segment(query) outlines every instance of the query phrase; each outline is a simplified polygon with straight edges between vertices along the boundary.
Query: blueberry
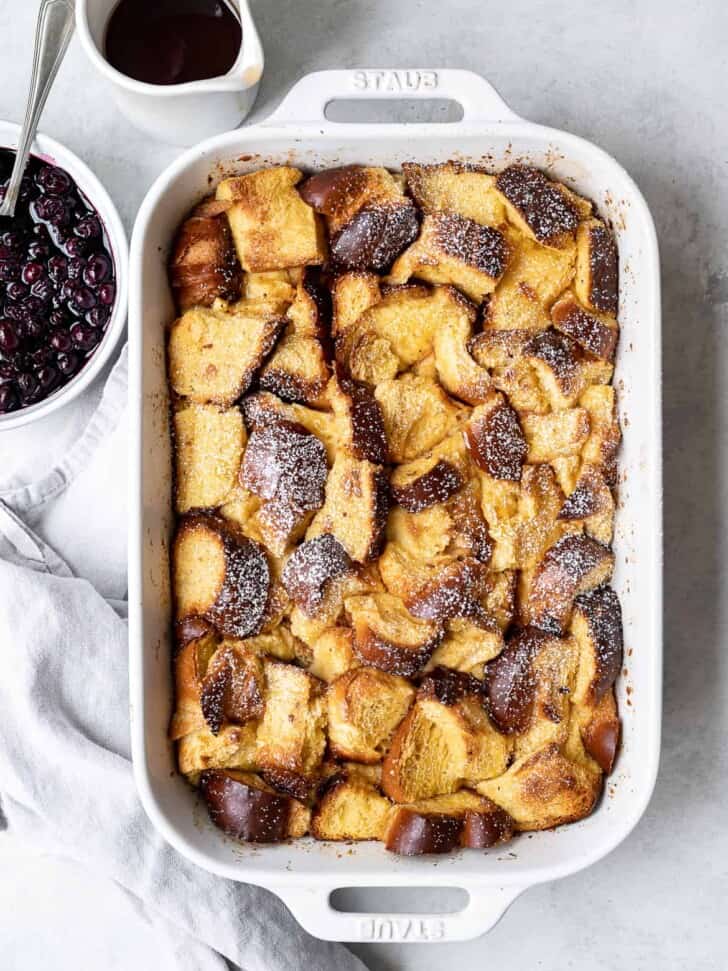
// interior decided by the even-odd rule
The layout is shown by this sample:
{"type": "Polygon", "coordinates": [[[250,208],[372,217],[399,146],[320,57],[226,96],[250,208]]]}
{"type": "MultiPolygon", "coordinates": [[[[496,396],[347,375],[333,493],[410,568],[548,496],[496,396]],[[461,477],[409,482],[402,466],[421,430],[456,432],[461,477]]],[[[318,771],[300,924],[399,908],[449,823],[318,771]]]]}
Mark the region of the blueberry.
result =
{"type": "Polygon", "coordinates": [[[108,322],[110,316],[110,312],[107,307],[97,306],[88,312],[85,318],[89,324],[95,327],[104,328],[108,322]]]}
{"type": "Polygon", "coordinates": [[[60,308],[52,310],[49,316],[49,322],[52,327],[57,328],[62,328],[67,326],[69,322],[69,317],[66,311],[60,308]]]}
{"type": "Polygon", "coordinates": [[[41,278],[45,272],[43,265],[40,262],[32,261],[25,264],[22,269],[21,278],[24,283],[31,285],[41,278]]]}
{"type": "Polygon", "coordinates": [[[59,377],[58,372],[52,365],[46,364],[37,370],[37,377],[42,390],[48,394],[56,385],[59,377]]]}
{"type": "Polygon", "coordinates": [[[74,231],[77,236],[83,239],[91,239],[101,235],[101,226],[98,219],[94,215],[89,215],[82,218],[77,224],[74,231]]]}
{"type": "Polygon", "coordinates": [[[66,279],[61,285],[59,293],[61,299],[68,301],[72,298],[78,288],[78,283],[72,279],[66,279]]]}
{"type": "Polygon", "coordinates": [[[15,253],[22,248],[23,242],[23,237],[21,233],[15,230],[11,230],[4,233],[1,238],[2,244],[15,253]]]}
{"type": "Polygon", "coordinates": [[[24,402],[31,402],[36,396],[40,389],[39,384],[35,376],[29,372],[23,372],[17,376],[17,384],[21,397],[24,402]]]}
{"type": "Polygon", "coordinates": [[[47,227],[43,223],[39,223],[33,226],[32,232],[36,239],[47,243],[50,239],[50,235],[47,227]]]}
{"type": "Polygon", "coordinates": [[[17,398],[14,387],[10,384],[5,384],[0,387],[0,413],[7,413],[16,409],[18,405],[17,398]]]}
{"type": "Polygon", "coordinates": [[[72,236],[73,237],[68,238],[65,244],[65,249],[68,255],[72,257],[79,257],[84,255],[88,250],[88,242],[84,239],[72,236]]]}
{"type": "Polygon", "coordinates": [[[44,308],[43,301],[37,297],[31,295],[23,300],[21,305],[24,315],[22,319],[26,320],[39,315],[43,312],[44,308]]]}
{"type": "Polygon", "coordinates": [[[57,283],[62,280],[67,276],[68,262],[65,256],[59,255],[53,255],[48,261],[47,268],[50,279],[57,283]]]}
{"type": "Polygon", "coordinates": [[[9,281],[18,279],[20,272],[20,265],[18,262],[10,260],[0,260],[0,281],[9,281]]]}
{"type": "Polygon", "coordinates": [[[4,353],[11,353],[16,350],[19,345],[19,340],[17,330],[12,321],[3,319],[0,323],[0,350],[4,353]]]}
{"type": "Polygon", "coordinates": [[[12,380],[16,375],[17,371],[13,361],[9,360],[0,360],[0,383],[12,380]]]}
{"type": "Polygon", "coordinates": [[[75,291],[69,301],[69,308],[71,312],[80,316],[85,312],[92,309],[96,304],[96,298],[93,292],[87,287],[78,287],[75,291]]]}
{"type": "Polygon", "coordinates": [[[30,356],[32,363],[37,367],[43,366],[51,360],[53,356],[51,348],[47,346],[41,346],[32,352],[30,356]]]}
{"type": "Polygon", "coordinates": [[[107,280],[110,276],[112,271],[112,267],[110,259],[104,253],[96,253],[89,258],[83,273],[83,280],[89,286],[96,286],[107,280]]]}
{"type": "Polygon", "coordinates": [[[68,377],[72,376],[77,370],[80,362],[76,354],[72,352],[60,352],[57,357],[57,365],[60,372],[63,376],[68,377]]]}
{"type": "Polygon", "coordinates": [[[113,305],[115,298],[115,287],[113,283],[105,283],[99,288],[98,295],[100,303],[109,306],[113,305]]]}
{"type": "Polygon", "coordinates": [[[51,224],[54,226],[61,226],[67,223],[69,217],[68,210],[62,199],[48,196],[42,196],[31,204],[31,212],[37,219],[51,224]]]}
{"type": "Polygon", "coordinates": [[[64,330],[56,330],[52,335],[50,339],[50,345],[53,350],[57,352],[66,352],[70,350],[72,345],[72,341],[69,333],[64,330]]]}
{"type": "Polygon", "coordinates": [[[42,261],[48,258],[50,251],[49,245],[46,243],[41,241],[31,242],[28,248],[28,256],[33,260],[37,260],[42,261]]]}
{"type": "Polygon", "coordinates": [[[7,284],[6,291],[7,295],[11,300],[18,301],[23,300],[28,294],[28,287],[23,283],[16,281],[14,281],[7,284]]]}
{"type": "Polygon", "coordinates": [[[45,327],[43,321],[34,317],[25,321],[23,325],[23,331],[26,340],[33,342],[38,341],[45,333],[45,327]]]}
{"type": "Polygon", "coordinates": [[[70,336],[75,346],[82,351],[90,351],[98,344],[101,336],[99,331],[95,328],[83,323],[75,323],[70,330],[70,336]]]}
{"type": "Polygon", "coordinates": [[[71,189],[73,184],[69,175],[63,170],[54,166],[45,166],[36,174],[36,183],[43,191],[53,196],[61,196],[67,194],[71,189]]]}

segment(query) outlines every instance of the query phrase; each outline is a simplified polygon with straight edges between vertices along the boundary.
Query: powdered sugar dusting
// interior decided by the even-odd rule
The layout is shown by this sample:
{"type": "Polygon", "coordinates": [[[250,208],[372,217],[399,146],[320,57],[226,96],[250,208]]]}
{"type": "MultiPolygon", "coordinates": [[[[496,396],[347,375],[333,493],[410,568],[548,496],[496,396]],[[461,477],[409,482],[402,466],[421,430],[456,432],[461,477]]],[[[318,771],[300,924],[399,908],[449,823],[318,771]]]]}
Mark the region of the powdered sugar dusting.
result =
{"type": "Polygon", "coordinates": [[[290,597],[309,615],[313,616],[321,605],[323,601],[327,585],[330,581],[349,572],[354,568],[352,561],[339,541],[332,534],[325,534],[302,543],[289,558],[284,568],[281,579],[290,597]]]}
{"type": "Polygon", "coordinates": [[[553,183],[539,170],[528,166],[514,165],[503,170],[496,178],[496,186],[516,209],[532,231],[539,242],[547,244],[556,242],[565,234],[573,234],[578,226],[579,218],[576,208],[557,184],[553,183]]]}
{"type": "Polygon", "coordinates": [[[496,229],[482,225],[470,219],[451,212],[439,212],[430,216],[435,228],[435,238],[443,251],[454,258],[472,266],[496,280],[503,276],[509,256],[509,248],[502,233],[496,229]]]}

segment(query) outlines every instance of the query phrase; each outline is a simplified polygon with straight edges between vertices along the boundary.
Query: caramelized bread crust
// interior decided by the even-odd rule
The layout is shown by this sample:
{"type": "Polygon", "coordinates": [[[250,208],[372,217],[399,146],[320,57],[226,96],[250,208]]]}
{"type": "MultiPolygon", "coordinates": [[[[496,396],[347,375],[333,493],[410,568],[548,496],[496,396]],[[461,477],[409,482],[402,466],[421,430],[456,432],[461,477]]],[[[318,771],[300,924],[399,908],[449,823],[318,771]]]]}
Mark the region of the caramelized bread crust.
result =
{"type": "Polygon", "coordinates": [[[289,165],[270,166],[228,178],[182,222],[172,246],[168,272],[179,316],[169,324],[167,345],[177,518],[171,552],[175,629],[175,706],[169,728],[181,771],[200,791],[213,823],[238,840],[277,842],[306,835],[329,841],[376,840],[398,855],[418,855],[493,848],[521,831],[546,829],[589,814],[618,755],[621,729],[614,688],[623,664],[622,617],[611,583],[620,427],[612,378],[619,339],[619,258],[614,235],[589,202],[531,165],[514,164],[497,173],[451,160],[433,165],[404,162],[401,175],[376,166],[350,165],[309,174],[289,165]]]}

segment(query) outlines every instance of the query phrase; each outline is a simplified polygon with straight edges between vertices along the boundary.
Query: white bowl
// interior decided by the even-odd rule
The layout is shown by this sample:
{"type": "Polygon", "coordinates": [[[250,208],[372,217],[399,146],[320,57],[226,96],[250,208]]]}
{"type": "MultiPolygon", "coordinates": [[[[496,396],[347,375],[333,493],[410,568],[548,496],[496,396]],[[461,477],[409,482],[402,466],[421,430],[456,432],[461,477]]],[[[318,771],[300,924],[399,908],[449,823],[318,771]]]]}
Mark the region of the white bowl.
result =
{"type": "MultiPolygon", "coordinates": [[[[120,216],[110,197],[96,177],[79,158],[58,142],[42,134],[38,134],[31,149],[32,153],[66,170],[97,211],[105,228],[114,264],[116,292],[116,299],[102,340],[85,365],[69,382],[40,402],[0,416],[0,431],[18,427],[44,417],[59,409],[75,398],[93,381],[116,350],[126,319],[127,303],[128,241],[120,216]]],[[[20,125],[0,120],[0,148],[17,149],[20,125]]]]}

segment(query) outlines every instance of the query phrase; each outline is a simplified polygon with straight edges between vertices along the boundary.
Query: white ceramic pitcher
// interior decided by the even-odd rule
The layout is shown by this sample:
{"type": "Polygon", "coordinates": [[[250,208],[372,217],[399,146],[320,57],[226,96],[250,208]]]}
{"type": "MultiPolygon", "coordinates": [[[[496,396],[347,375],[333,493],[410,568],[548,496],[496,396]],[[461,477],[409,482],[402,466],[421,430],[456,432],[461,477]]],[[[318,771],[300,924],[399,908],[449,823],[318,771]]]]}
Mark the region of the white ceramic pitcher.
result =
{"type": "Polygon", "coordinates": [[[123,74],[110,65],[104,55],[104,38],[109,17],[119,0],[76,0],[76,22],[82,44],[90,60],[104,77],[112,83],[116,101],[120,109],[133,123],[153,137],[178,145],[190,145],[215,134],[236,128],[251,110],[256,97],[264,62],[262,47],[247,0],[231,0],[231,5],[238,13],[242,29],[242,44],[238,57],[228,73],[220,77],[173,85],[154,85],[138,81],[123,74]]]}

